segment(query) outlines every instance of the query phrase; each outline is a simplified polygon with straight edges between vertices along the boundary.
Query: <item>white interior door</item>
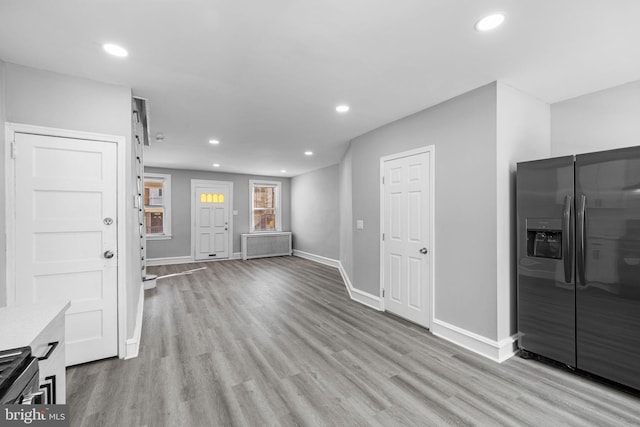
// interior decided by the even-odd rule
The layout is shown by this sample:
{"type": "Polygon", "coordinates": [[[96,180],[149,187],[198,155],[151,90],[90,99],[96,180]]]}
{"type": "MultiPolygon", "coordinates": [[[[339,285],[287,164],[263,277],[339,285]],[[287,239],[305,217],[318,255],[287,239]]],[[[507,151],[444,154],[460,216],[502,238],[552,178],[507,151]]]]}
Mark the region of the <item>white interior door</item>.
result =
{"type": "Polygon", "coordinates": [[[16,304],[28,304],[62,299],[72,301],[65,320],[66,342],[66,366],[117,355],[117,273],[118,265],[117,242],[117,172],[116,143],[19,133],[16,133],[15,184],[15,300],[16,304]]]}
{"type": "Polygon", "coordinates": [[[429,245],[430,239],[430,151],[387,160],[383,164],[384,171],[383,198],[383,278],[384,306],[386,310],[426,327],[430,327],[430,299],[431,257],[429,245]]]}
{"type": "Polygon", "coordinates": [[[199,185],[195,190],[194,198],[195,204],[195,259],[197,260],[229,258],[229,186],[224,186],[204,187],[199,185]]]}

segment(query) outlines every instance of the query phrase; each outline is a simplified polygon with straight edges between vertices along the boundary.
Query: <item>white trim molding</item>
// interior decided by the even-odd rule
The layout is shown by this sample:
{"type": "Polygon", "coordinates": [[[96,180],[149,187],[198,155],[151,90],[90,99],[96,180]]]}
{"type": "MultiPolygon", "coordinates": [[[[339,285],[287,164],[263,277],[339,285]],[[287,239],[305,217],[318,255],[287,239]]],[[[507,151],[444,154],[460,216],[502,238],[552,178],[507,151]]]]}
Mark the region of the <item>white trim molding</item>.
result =
{"type": "Polygon", "coordinates": [[[142,327],[143,321],[144,297],[144,287],[141,283],[140,289],[139,302],[137,309],[136,322],[133,336],[134,337],[126,340],[126,353],[124,359],[129,359],[137,357],[139,353],[139,349],[141,338],[142,327]]]}
{"type": "Polygon", "coordinates": [[[293,251],[293,256],[295,256],[316,262],[325,265],[335,268],[340,268],[340,261],[302,251],[295,249],[293,251]]]}
{"type": "MultiPolygon", "coordinates": [[[[437,337],[444,339],[496,362],[501,363],[515,355],[516,351],[515,346],[517,336],[513,335],[500,341],[495,341],[440,320],[432,318],[430,332],[437,337]]],[[[384,311],[383,302],[381,297],[354,288],[341,262],[336,260],[293,249],[293,255],[339,269],[350,299],[379,311],[384,311]]]]}
{"type": "Polygon", "coordinates": [[[348,275],[341,262],[339,262],[339,266],[338,268],[346,287],[350,297],[353,300],[367,306],[379,311],[383,311],[381,296],[377,296],[358,289],[354,288],[348,276],[348,275]]]}
{"type": "Polygon", "coordinates": [[[153,240],[170,240],[174,237],[173,236],[172,234],[164,234],[162,235],[145,235],[145,239],[148,241],[153,240]]]}
{"type": "MultiPolygon", "coordinates": [[[[515,344],[518,336],[514,335],[499,341],[495,341],[440,320],[432,318],[430,332],[437,337],[444,339],[496,362],[501,363],[515,355],[516,351],[515,344]]],[[[341,262],[336,260],[294,249],[293,255],[339,269],[350,299],[379,311],[384,311],[383,302],[381,297],[354,288],[341,262]]]]}
{"type": "Polygon", "coordinates": [[[146,266],[160,266],[169,265],[186,264],[208,262],[214,262],[232,260],[241,259],[241,253],[237,252],[233,252],[229,258],[212,259],[204,260],[194,260],[191,256],[169,257],[155,258],[147,259],[146,266]]]}
{"type": "Polygon", "coordinates": [[[350,298],[350,299],[379,311],[383,311],[381,298],[377,296],[358,289],[354,288],[341,262],[340,261],[294,249],[292,255],[302,258],[338,269],[340,273],[350,298]]]}
{"type": "Polygon", "coordinates": [[[167,265],[182,264],[193,263],[195,262],[191,256],[183,256],[179,257],[173,257],[153,258],[147,259],[146,266],[158,266],[167,265]]]}
{"type": "Polygon", "coordinates": [[[511,336],[500,341],[495,341],[440,320],[433,318],[431,332],[435,335],[496,362],[500,363],[512,357],[515,353],[515,348],[516,336],[511,336]]]}

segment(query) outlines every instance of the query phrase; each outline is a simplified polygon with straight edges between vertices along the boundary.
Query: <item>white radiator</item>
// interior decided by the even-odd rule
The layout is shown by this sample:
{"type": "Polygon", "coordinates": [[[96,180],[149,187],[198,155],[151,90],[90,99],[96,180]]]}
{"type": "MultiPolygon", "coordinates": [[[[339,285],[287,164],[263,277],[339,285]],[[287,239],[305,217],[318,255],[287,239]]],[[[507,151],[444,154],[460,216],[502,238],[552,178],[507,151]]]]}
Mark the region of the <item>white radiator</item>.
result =
{"type": "Polygon", "coordinates": [[[241,241],[242,259],[245,260],[253,258],[290,255],[292,254],[292,232],[274,232],[272,233],[241,234],[241,241]]]}

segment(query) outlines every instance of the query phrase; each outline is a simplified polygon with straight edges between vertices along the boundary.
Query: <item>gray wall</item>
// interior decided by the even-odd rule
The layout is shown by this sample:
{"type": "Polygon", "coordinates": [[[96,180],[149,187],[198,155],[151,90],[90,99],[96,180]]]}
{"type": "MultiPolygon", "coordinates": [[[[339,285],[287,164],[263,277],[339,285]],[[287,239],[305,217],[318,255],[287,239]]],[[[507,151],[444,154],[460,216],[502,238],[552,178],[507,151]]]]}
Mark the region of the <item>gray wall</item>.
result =
{"type": "Polygon", "coordinates": [[[426,145],[434,145],[436,162],[435,227],[435,319],[497,341],[507,338],[515,332],[515,273],[513,268],[515,203],[515,167],[517,162],[562,155],[640,145],[640,80],[617,87],[557,103],[551,106],[501,83],[494,83],[465,94],[354,139],[340,165],[341,228],[340,259],[355,288],[379,296],[379,160],[382,156],[426,145]],[[365,230],[355,230],[355,221],[364,220],[365,230]]]}
{"type": "MultiPolygon", "coordinates": [[[[127,171],[127,194],[120,195],[118,201],[126,205],[127,254],[139,254],[139,247],[135,239],[135,211],[133,207],[133,187],[131,153],[131,92],[129,88],[117,86],[7,63],[5,69],[6,120],[10,122],[123,136],[126,138],[127,152],[126,165],[122,165],[127,171]]],[[[141,283],[139,256],[128,256],[127,286],[127,337],[132,337],[134,330],[141,283]]]]}
{"type": "Polygon", "coordinates": [[[353,215],[350,228],[353,234],[353,272],[351,279],[355,288],[376,295],[380,295],[379,258],[380,209],[379,192],[379,177],[380,157],[427,145],[435,145],[435,151],[435,318],[492,339],[496,337],[496,103],[496,84],[494,83],[467,93],[354,139],[351,144],[353,215]],[[364,230],[354,230],[357,219],[364,219],[364,230]]]}
{"type": "Polygon", "coordinates": [[[435,146],[435,241],[433,265],[435,270],[433,319],[496,341],[507,339],[515,332],[515,276],[513,268],[515,209],[515,166],[518,161],[547,157],[550,152],[549,105],[501,83],[494,82],[353,139],[340,167],[341,177],[341,261],[355,288],[376,296],[380,295],[380,196],[379,170],[381,157],[428,145],[435,146]],[[356,220],[364,220],[364,230],[355,229],[356,220]]]}
{"type": "Polygon", "coordinates": [[[233,217],[233,252],[237,253],[241,251],[240,244],[240,234],[249,232],[250,225],[249,220],[249,179],[262,179],[272,181],[280,181],[282,185],[281,219],[283,232],[291,230],[290,178],[258,176],[163,168],[145,167],[145,172],[171,175],[171,223],[173,238],[166,240],[148,240],[147,245],[147,259],[191,256],[191,180],[195,179],[233,182],[233,210],[238,210],[238,215],[233,217]]]}
{"type": "Polygon", "coordinates": [[[557,156],[575,154],[640,145],[640,80],[627,84],[600,91],[557,103],[551,106],[551,127],[552,155],[557,156]]]}
{"type": "Polygon", "coordinates": [[[294,249],[336,260],[340,259],[340,172],[339,165],[334,165],[291,178],[291,227],[293,234],[293,243],[294,249]]]}
{"type": "MultiPolygon", "coordinates": [[[[0,164],[4,170],[5,160],[5,123],[6,119],[5,108],[5,94],[4,85],[5,63],[0,60],[0,164]]],[[[5,181],[6,183],[5,173],[0,173],[0,248],[6,248],[5,232],[5,214],[6,204],[5,181]]],[[[0,258],[0,307],[6,306],[6,285],[5,281],[6,275],[6,258],[4,249],[0,258]]]]}
{"type": "Polygon", "coordinates": [[[350,144],[339,166],[340,170],[340,238],[340,261],[345,272],[349,278],[353,277],[353,231],[355,223],[353,217],[352,173],[352,160],[351,147],[350,144]]]}
{"type": "Polygon", "coordinates": [[[516,313],[516,224],[515,183],[517,162],[550,157],[550,105],[545,103],[502,83],[498,83],[497,98],[497,176],[497,216],[496,221],[498,234],[496,252],[497,274],[498,341],[507,338],[517,332],[516,313]]]}
{"type": "Polygon", "coordinates": [[[129,88],[102,83],[8,63],[6,63],[6,112],[8,121],[60,128],[125,136],[130,140],[131,128],[131,92],[129,88]]]}

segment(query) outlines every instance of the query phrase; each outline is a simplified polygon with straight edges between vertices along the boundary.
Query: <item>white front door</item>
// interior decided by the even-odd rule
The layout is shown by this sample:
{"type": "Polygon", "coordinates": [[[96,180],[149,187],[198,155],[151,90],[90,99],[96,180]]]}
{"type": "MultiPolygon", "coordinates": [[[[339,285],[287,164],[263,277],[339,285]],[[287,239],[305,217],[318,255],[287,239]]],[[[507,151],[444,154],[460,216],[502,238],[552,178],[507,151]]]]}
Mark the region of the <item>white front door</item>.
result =
{"type": "Polygon", "coordinates": [[[383,268],[384,309],[425,327],[430,327],[430,280],[431,276],[430,231],[430,159],[431,151],[383,160],[383,239],[382,246],[383,268]]]}
{"type": "Polygon", "coordinates": [[[71,305],[66,314],[66,366],[118,355],[117,328],[117,273],[118,265],[117,242],[117,208],[116,143],[20,133],[15,133],[16,156],[14,165],[15,175],[15,204],[13,213],[15,221],[15,304],[28,304],[59,300],[71,300],[71,305]]]}
{"type": "Polygon", "coordinates": [[[195,187],[194,199],[195,209],[195,259],[198,260],[228,258],[230,249],[229,246],[229,204],[230,198],[229,187],[225,185],[219,186],[199,186],[195,187]]]}

